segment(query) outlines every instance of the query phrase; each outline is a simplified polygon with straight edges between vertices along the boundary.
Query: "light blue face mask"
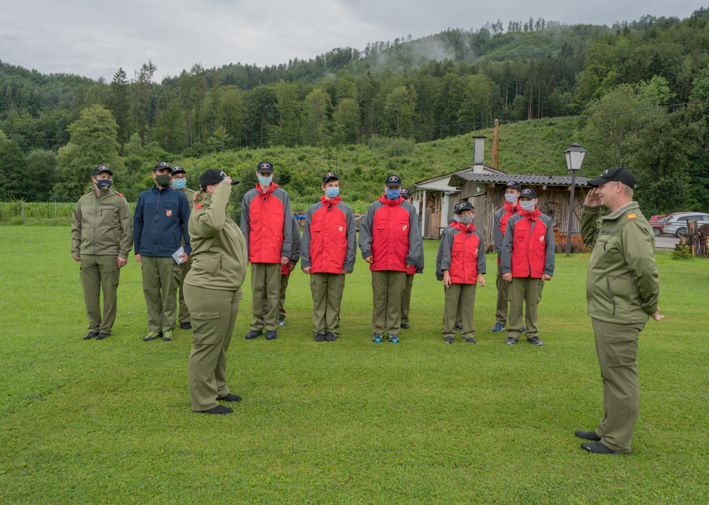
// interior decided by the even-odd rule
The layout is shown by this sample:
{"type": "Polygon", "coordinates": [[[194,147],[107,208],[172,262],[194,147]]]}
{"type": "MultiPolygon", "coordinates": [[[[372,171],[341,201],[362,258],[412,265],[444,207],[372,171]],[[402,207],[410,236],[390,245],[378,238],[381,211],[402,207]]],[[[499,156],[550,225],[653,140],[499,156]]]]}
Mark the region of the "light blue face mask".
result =
{"type": "Polygon", "coordinates": [[[259,175],[258,178],[259,182],[263,185],[265,186],[269,186],[271,184],[273,177],[274,176],[265,176],[259,175]]]}
{"type": "Polygon", "coordinates": [[[386,191],[386,195],[389,200],[395,200],[400,198],[400,194],[401,190],[399,189],[387,189],[386,191]]]}
{"type": "Polygon", "coordinates": [[[455,215],[453,219],[454,222],[459,222],[460,220],[458,216],[459,215],[455,215]]]}
{"type": "Polygon", "coordinates": [[[327,197],[331,199],[335,198],[340,195],[339,194],[339,188],[328,187],[327,189],[326,187],[326,193],[327,197]]]}
{"type": "Polygon", "coordinates": [[[179,179],[177,180],[173,180],[173,184],[176,189],[183,189],[186,185],[186,179],[179,179]]]}

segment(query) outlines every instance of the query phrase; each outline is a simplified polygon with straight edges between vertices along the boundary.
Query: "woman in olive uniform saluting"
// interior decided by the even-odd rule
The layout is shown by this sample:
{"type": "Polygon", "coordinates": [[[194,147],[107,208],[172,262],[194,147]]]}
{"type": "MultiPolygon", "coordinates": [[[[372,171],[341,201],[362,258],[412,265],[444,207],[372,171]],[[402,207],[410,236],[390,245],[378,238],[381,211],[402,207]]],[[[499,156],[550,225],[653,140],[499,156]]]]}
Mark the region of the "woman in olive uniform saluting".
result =
{"type": "Polygon", "coordinates": [[[189,221],[189,232],[192,242],[192,267],[184,281],[184,296],[192,318],[193,334],[193,343],[188,369],[192,411],[214,414],[229,414],[233,409],[219,404],[217,400],[232,402],[240,401],[241,397],[231,394],[226,382],[226,355],[232,335],[241,296],[241,286],[245,277],[248,257],[245,238],[239,227],[233,222],[226,211],[232,185],[238,183],[218,169],[209,169],[200,178],[201,191],[195,195],[195,206],[189,221]]]}

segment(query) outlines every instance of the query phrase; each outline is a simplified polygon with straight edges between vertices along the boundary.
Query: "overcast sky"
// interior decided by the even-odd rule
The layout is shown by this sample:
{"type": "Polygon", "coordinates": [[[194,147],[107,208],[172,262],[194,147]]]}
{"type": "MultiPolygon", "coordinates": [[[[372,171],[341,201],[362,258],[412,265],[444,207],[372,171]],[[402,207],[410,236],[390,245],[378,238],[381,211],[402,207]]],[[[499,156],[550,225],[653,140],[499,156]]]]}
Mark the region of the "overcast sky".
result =
{"type": "Polygon", "coordinates": [[[157,78],[176,74],[198,62],[207,68],[240,62],[262,66],[288,62],[292,58],[307,59],[337,47],[364,48],[368,42],[390,40],[410,34],[415,38],[439,32],[448,28],[478,28],[488,21],[502,20],[506,30],[508,21],[542,17],[568,24],[587,23],[612,25],[616,21],[639,19],[642,15],[687,17],[704,4],[696,1],[637,0],[633,2],[611,0],[561,1],[500,0],[493,2],[466,2],[459,0],[249,0],[125,0],[110,3],[93,0],[3,0],[0,12],[0,60],[46,73],[60,72],[110,80],[120,66],[132,77],[134,69],[150,59],[158,67],[157,78]]]}

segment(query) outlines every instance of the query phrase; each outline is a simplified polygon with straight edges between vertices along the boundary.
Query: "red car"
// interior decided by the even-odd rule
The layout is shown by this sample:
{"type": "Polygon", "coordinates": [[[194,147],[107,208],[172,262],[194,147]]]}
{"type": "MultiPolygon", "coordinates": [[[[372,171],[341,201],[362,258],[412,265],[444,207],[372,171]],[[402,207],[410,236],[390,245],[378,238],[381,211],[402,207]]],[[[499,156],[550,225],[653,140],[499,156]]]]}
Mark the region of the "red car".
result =
{"type": "Polygon", "coordinates": [[[649,221],[651,223],[657,222],[663,220],[662,218],[664,218],[668,216],[666,215],[653,215],[649,221]]]}

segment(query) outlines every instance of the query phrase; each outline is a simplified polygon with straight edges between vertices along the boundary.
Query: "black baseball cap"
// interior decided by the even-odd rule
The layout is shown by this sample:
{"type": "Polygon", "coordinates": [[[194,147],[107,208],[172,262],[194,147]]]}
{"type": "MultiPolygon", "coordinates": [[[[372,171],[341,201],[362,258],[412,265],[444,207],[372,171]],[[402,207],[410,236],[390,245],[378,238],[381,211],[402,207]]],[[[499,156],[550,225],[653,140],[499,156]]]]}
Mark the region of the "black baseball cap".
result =
{"type": "Polygon", "coordinates": [[[409,199],[411,196],[411,194],[408,188],[402,188],[400,194],[403,198],[409,199]]]}
{"type": "Polygon", "coordinates": [[[329,172],[323,176],[322,181],[322,185],[324,185],[331,180],[339,180],[338,176],[333,172],[329,172]]]}
{"type": "Polygon", "coordinates": [[[537,194],[535,190],[531,188],[526,188],[520,192],[520,197],[525,197],[529,198],[534,199],[538,198],[537,194]]]}
{"type": "Polygon", "coordinates": [[[466,201],[458,204],[454,207],[454,212],[459,215],[462,211],[469,210],[474,211],[474,207],[471,203],[466,201]]]}
{"type": "Polygon", "coordinates": [[[598,177],[587,181],[590,186],[597,187],[607,182],[621,182],[633,189],[639,180],[626,168],[622,167],[614,167],[606,170],[598,177]]]}
{"type": "MultiPolygon", "coordinates": [[[[222,170],[216,169],[209,169],[200,176],[200,186],[203,187],[209,186],[209,185],[221,183],[227,175],[222,170]]],[[[232,180],[231,185],[239,184],[239,181],[232,180]]]]}
{"type": "Polygon", "coordinates": [[[271,163],[267,161],[261,161],[257,166],[257,172],[262,173],[273,173],[274,171],[272,163],[271,163]]]}
{"type": "Polygon", "coordinates": [[[516,191],[521,191],[521,184],[515,181],[510,181],[506,184],[506,188],[512,188],[518,190],[516,191]]]}
{"type": "Polygon", "coordinates": [[[112,171],[106,166],[104,165],[100,165],[93,169],[93,176],[97,176],[98,174],[103,172],[107,172],[112,175],[113,175],[112,171]]]}
{"type": "Polygon", "coordinates": [[[164,162],[159,162],[154,165],[153,172],[166,168],[172,170],[171,166],[166,162],[162,161],[164,162]]]}
{"type": "Polygon", "coordinates": [[[386,180],[385,186],[388,187],[401,187],[402,185],[401,178],[397,175],[391,174],[393,175],[388,176],[386,180]]]}
{"type": "Polygon", "coordinates": [[[181,166],[174,166],[172,169],[172,175],[174,175],[177,173],[185,173],[186,175],[186,170],[181,166]]]}

